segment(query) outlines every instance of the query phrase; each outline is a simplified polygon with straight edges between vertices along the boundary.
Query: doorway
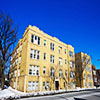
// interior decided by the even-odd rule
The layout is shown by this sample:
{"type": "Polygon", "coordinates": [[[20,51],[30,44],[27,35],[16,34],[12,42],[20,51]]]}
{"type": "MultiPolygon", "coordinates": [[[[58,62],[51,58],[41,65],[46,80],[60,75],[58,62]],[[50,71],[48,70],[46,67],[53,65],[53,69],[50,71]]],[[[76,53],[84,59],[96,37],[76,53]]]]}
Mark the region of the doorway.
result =
{"type": "Polygon", "coordinates": [[[58,90],[59,90],[59,81],[55,81],[55,89],[58,90]]]}

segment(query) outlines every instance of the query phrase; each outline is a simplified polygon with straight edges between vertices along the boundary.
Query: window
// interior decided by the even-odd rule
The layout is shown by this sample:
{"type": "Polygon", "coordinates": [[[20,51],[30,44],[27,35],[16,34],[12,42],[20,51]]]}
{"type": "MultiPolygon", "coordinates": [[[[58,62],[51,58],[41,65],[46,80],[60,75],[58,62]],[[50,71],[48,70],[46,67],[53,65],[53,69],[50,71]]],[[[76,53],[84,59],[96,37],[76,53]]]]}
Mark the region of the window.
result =
{"type": "Polygon", "coordinates": [[[28,84],[28,91],[37,90],[38,90],[39,86],[39,82],[37,81],[29,81],[28,84]]]}
{"type": "Polygon", "coordinates": [[[44,53],[44,60],[46,60],[46,53],[44,53]]]}
{"type": "Polygon", "coordinates": [[[15,62],[13,62],[13,68],[15,66],[15,62]]]}
{"type": "Polygon", "coordinates": [[[97,82],[97,78],[94,78],[94,82],[97,82]]]}
{"type": "Polygon", "coordinates": [[[87,71],[89,71],[89,67],[87,65],[87,71]]]}
{"type": "Polygon", "coordinates": [[[54,77],[54,68],[51,68],[50,72],[50,76],[53,77],[54,77]]]}
{"type": "Polygon", "coordinates": [[[90,82],[88,82],[88,86],[91,87],[92,85],[92,83],[90,82]]]}
{"type": "Polygon", "coordinates": [[[73,57],[73,52],[71,51],[69,51],[69,56],[72,57],[73,57]]]}
{"type": "Polygon", "coordinates": [[[50,62],[53,63],[54,63],[54,56],[52,55],[50,55],[50,62]]]}
{"type": "Polygon", "coordinates": [[[46,44],[46,40],[44,40],[44,46],[48,45],[46,44]]]}
{"type": "Polygon", "coordinates": [[[54,43],[51,43],[50,45],[50,49],[54,51],[54,43]]]}
{"type": "Polygon", "coordinates": [[[39,66],[35,65],[30,65],[29,68],[29,75],[39,76],[39,66]]]}
{"type": "Polygon", "coordinates": [[[90,79],[90,75],[88,73],[87,78],[88,76],[88,81],[90,79]]]}
{"type": "Polygon", "coordinates": [[[84,62],[84,57],[82,57],[82,62],[84,62]]]}
{"type": "Polygon", "coordinates": [[[43,67],[43,74],[46,74],[46,67],[43,67]]]}
{"type": "Polygon", "coordinates": [[[45,89],[45,82],[43,82],[43,89],[45,89]]]}
{"type": "Polygon", "coordinates": [[[62,49],[63,48],[59,46],[59,55],[61,53],[62,49]]]}
{"type": "Polygon", "coordinates": [[[40,59],[40,51],[32,49],[30,51],[30,58],[35,59],[40,59]]]}
{"type": "Polygon", "coordinates": [[[40,45],[40,37],[36,36],[32,34],[31,37],[31,43],[33,43],[39,45],[40,45]]]}
{"type": "Polygon", "coordinates": [[[96,71],[94,69],[93,71],[93,75],[96,75],[96,71]]]}
{"type": "Polygon", "coordinates": [[[19,46],[17,49],[17,55],[19,52],[19,46]]]}
{"type": "Polygon", "coordinates": [[[16,66],[18,63],[18,57],[16,60],[16,66]]]}
{"type": "Polygon", "coordinates": [[[38,90],[39,88],[39,82],[37,81],[36,83],[35,90],[38,90]]]}
{"type": "Polygon", "coordinates": [[[32,65],[30,65],[29,71],[29,75],[32,75],[32,65]]]}
{"type": "Polygon", "coordinates": [[[19,58],[19,65],[21,62],[21,55],[19,58]]]}
{"type": "Polygon", "coordinates": [[[63,75],[61,68],[59,71],[59,77],[61,78],[63,75]]]}
{"type": "Polygon", "coordinates": [[[16,51],[13,56],[15,59],[16,53],[16,51]]]}
{"type": "Polygon", "coordinates": [[[70,72],[70,77],[73,78],[75,77],[75,72],[70,71],[72,72],[70,72]]]}
{"type": "Polygon", "coordinates": [[[47,81],[47,89],[49,89],[49,81],[47,81]]]}
{"type": "Polygon", "coordinates": [[[31,89],[32,85],[31,81],[29,81],[28,84],[28,89],[29,91],[33,89],[32,88],[31,89]]]}
{"type": "Polygon", "coordinates": [[[65,54],[67,54],[67,50],[65,48],[65,54]]]}
{"type": "Polygon", "coordinates": [[[67,64],[67,60],[65,58],[65,64],[67,64]]]}
{"type": "Polygon", "coordinates": [[[67,82],[65,82],[65,87],[67,90],[67,82]]]}
{"type": "Polygon", "coordinates": [[[71,88],[75,88],[75,82],[71,82],[71,88]]]}
{"type": "Polygon", "coordinates": [[[65,76],[67,77],[67,69],[65,72],[65,76]]]}
{"type": "Polygon", "coordinates": [[[22,50],[22,45],[21,43],[20,50],[21,52],[22,50]]]}
{"type": "Polygon", "coordinates": [[[62,58],[59,58],[59,65],[62,65],[62,58]]]}
{"type": "Polygon", "coordinates": [[[91,64],[91,60],[90,61],[89,59],[88,64],[91,64]]]}
{"type": "Polygon", "coordinates": [[[74,67],[74,62],[72,61],[69,62],[71,68],[74,67]]]}
{"type": "Polygon", "coordinates": [[[86,57],[86,64],[88,64],[88,59],[86,57]]]}
{"type": "Polygon", "coordinates": [[[89,71],[91,72],[91,70],[92,72],[91,67],[89,71]]]}
{"type": "Polygon", "coordinates": [[[20,76],[20,69],[18,69],[18,76],[20,76]]]}

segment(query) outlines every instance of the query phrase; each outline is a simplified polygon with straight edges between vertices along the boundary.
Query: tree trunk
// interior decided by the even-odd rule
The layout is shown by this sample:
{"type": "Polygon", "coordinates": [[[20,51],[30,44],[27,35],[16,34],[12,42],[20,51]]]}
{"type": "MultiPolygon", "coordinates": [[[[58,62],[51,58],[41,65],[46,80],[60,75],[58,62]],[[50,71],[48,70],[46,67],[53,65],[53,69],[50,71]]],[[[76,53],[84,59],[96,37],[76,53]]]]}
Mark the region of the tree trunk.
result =
{"type": "Polygon", "coordinates": [[[4,73],[4,69],[2,72],[1,84],[1,88],[3,91],[4,87],[5,80],[4,73]]]}
{"type": "Polygon", "coordinates": [[[1,84],[1,89],[3,90],[4,89],[5,77],[4,73],[5,69],[5,63],[4,61],[2,71],[1,84]]]}

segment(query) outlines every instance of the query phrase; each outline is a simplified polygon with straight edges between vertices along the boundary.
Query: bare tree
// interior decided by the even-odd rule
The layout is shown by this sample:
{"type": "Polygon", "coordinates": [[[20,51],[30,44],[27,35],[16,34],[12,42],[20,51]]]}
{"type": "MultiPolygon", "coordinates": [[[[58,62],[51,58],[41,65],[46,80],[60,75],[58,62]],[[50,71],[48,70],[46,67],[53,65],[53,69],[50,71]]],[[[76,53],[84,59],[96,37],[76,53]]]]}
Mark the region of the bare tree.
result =
{"type": "Polygon", "coordinates": [[[1,75],[1,80],[2,78],[1,84],[1,88],[4,89],[5,76],[4,75],[5,69],[9,66],[7,64],[9,60],[12,53],[11,52],[13,46],[16,41],[17,37],[17,31],[16,27],[14,27],[12,19],[7,15],[4,15],[1,11],[0,14],[0,69],[2,74],[1,75]]]}
{"type": "MultiPolygon", "coordinates": [[[[64,87],[66,84],[70,84],[69,80],[70,80],[70,72],[68,70],[65,70],[60,68],[61,65],[59,65],[59,63],[58,64],[52,67],[52,65],[48,71],[48,72],[47,71],[48,75],[47,75],[49,77],[50,80],[49,80],[50,84],[54,84],[55,85],[55,81],[57,78],[60,78],[59,73],[60,70],[62,70],[62,75],[61,76],[62,79],[64,80],[65,82],[64,82],[64,87]],[[67,73],[65,71],[67,71],[67,73]],[[66,74],[68,74],[66,75],[66,74]],[[54,70],[54,71],[53,71],[54,70]],[[64,71],[64,72],[63,71],[64,71]],[[53,73],[54,72],[54,73],[53,73]]],[[[60,87],[60,84],[59,84],[59,87],[60,87]]],[[[75,78],[74,76],[73,78],[75,78]]],[[[65,87],[67,89],[67,87],[65,87]]],[[[73,68],[72,68],[73,69],[73,68]]],[[[51,87],[50,88],[51,88],[51,87]]],[[[56,88],[55,89],[56,89],[56,88]]]]}
{"type": "Polygon", "coordinates": [[[84,54],[82,58],[83,59],[78,59],[78,64],[76,66],[76,73],[75,78],[76,76],[76,81],[79,80],[80,86],[81,89],[82,87],[82,81],[84,78],[83,74],[84,70],[88,67],[87,66],[90,62],[91,58],[87,55],[84,54]],[[79,60],[80,60],[80,61],[79,62],[79,60]]]}

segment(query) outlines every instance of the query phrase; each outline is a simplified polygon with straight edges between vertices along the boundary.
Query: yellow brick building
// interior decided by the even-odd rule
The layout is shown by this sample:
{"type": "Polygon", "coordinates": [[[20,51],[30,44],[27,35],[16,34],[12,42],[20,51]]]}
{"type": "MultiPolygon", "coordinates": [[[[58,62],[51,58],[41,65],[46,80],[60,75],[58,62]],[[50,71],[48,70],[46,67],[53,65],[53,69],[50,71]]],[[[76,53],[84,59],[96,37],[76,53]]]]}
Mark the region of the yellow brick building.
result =
{"type": "Polygon", "coordinates": [[[67,89],[71,89],[75,88],[75,63],[74,48],[70,45],[65,44],[55,37],[52,37],[42,31],[38,28],[34,26],[29,25],[25,31],[22,39],[20,39],[16,47],[12,53],[11,61],[10,76],[10,85],[14,88],[21,91],[25,92],[40,91],[54,90],[67,89]]]}
{"type": "Polygon", "coordinates": [[[91,57],[85,53],[81,52],[76,54],[75,55],[75,62],[76,76],[76,87],[87,88],[92,88],[93,87],[93,83],[92,70],[91,61],[91,57]]]}

